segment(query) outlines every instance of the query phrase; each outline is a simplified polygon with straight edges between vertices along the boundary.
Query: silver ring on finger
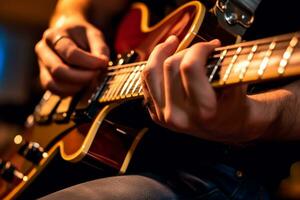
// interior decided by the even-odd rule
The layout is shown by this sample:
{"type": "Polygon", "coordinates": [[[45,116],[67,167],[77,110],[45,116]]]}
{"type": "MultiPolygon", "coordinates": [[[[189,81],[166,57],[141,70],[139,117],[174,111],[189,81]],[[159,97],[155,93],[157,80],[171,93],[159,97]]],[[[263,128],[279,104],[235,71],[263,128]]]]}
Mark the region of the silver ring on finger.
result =
{"type": "Polygon", "coordinates": [[[54,40],[52,42],[53,47],[55,47],[59,42],[60,41],[65,38],[70,39],[72,39],[67,35],[59,35],[55,36],[54,40]]]}

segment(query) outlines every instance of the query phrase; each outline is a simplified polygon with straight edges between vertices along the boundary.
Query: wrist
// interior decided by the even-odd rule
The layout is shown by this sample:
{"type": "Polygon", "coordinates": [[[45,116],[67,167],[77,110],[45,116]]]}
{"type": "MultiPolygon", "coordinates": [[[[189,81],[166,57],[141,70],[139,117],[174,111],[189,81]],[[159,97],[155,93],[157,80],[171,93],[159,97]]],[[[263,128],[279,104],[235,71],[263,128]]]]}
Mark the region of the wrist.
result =
{"type": "Polygon", "coordinates": [[[275,140],[280,138],[278,135],[278,128],[282,131],[283,127],[281,126],[283,106],[285,103],[285,101],[289,95],[285,90],[278,90],[276,91],[272,91],[260,94],[253,95],[249,95],[249,118],[247,126],[249,127],[255,137],[254,139],[259,140],[275,140]]]}
{"type": "Polygon", "coordinates": [[[249,136],[250,140],[249,138],[250,141],[257,140],[261,140],[264,136],[264,134],[271,121],[273,121],[272,116],[274,116],[269,110],[268,106],[262,101],[257,99],[255,95],[249,95],[247,99],[248,115],[245,119],[245,124],[244,128],[246,133],[249,136]]]}
{"type": "Polygon", "coordinates": [[[68,21],[75,21],[77,23],[83,22],[87,22],[86,16],[81,13],[77,13],[67,14],[68,13],[53,17],[50,22],[50,27],[60,27],[66,23],[68,21]]]}

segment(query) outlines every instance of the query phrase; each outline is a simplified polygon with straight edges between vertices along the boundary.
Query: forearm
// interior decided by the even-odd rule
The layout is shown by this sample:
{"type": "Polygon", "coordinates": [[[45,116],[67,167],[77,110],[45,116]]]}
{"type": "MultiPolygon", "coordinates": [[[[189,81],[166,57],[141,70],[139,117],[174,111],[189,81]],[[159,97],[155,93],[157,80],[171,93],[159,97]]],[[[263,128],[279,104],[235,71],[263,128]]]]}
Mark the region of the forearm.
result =
{"type": "Polygon", "coordinates": [[[50,21],[50,26],[54,26],[60,23],[60,21],[61,21],[69,17],[86,18],[87,12],[90,8],[92,3],[92,0],[75,0],[77,1],[71,0],[59,0],[57,4],[53,15],[50,21]]]}
{"type": "Polygon", "coordinates": [[[296,81],[280,89],[275,90],[264,93],[249,96],[249,116],[245,127],[245,131],[258,136],[257,139],[270,140],[295,140],[300,139],[300,81],[296,81]]]}
{"type": "Polygon", "coordinates": [[[111,18],[125,8],[129,1],[130,0],[110,0],[109,2],[102,0],[59,0],[57,4],[56,8],[50,22],[50,27],[58,24],[62,21],[67,18],[73,17],[74,18],[86,20],[91,17],[95,21],[100,23],[98,24],[107,24],[111,19],[111,18]]]}

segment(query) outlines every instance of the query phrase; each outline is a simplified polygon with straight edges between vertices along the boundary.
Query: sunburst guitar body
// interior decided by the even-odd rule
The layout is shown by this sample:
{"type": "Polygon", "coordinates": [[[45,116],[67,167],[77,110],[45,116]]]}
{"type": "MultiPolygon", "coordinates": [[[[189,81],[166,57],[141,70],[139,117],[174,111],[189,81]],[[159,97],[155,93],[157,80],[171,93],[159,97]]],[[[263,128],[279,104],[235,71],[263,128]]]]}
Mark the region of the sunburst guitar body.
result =
{"type": "MultiPolygon", "coordinates": [[[[83,163],[91,167],[88,171],[92,172],[97,171],[103,176],[125,173],[133,164],[134,153],[149,130],[149,120],[141,102],[143,95],[140,74],[146,65],[148,57],[155,46],[164,41],[171,35],[176,35],[180,42],[177,52],[184,49],[195,42],[211,39],[215,37],[221,38],[223,43],[233,43],[237,39],[226,32],[220,32],[220,27],[199,1],[191,1],[178,8],[152,27],[149,23],[149,12],[144,4],[136,3],[124,17],[117,29],[114,50],[118,55],[115,62],[111,62],[104,77],[100,77],[87,88],[73,97],[61,98],[47,91],[32,115],[28,117],[24,134],[16,134],[8,147],[6,152],[0,155],[0,199],[15,199],[22,196],[47,169],[56,157],[60,157],[64,162],[78,164],[83,163]]],[[[219,89],[232,85],[254,83],[300,76],[300,45],[299,40],[300,32],[294,33],[216,48],[206,66],[208,79],[213,87],[219,89]]],[[[280,194],[288,198],[300,199],[299,162],[292,166],[291,176],[282,182],[280,194]]],[[[55,179],[54,183],[58,184],[67,180],[60,177],[47,177],[47,181],[55,179]]],[[[71,171],[71,167],[64,170],[59,169],[60,173],[64,175],[71,171]]],[[[27,198],[33,193],[27,192],[27,198]]],[[[49,181],[45,186],[50,185],[49,181]]],[[[77,175],[81,175],[81,171],[77,175]]]]}
{"type": "Polygon", "coordinates": [[[42,99],[32,115],[27,118],[25,133],[15,135],[6,152],[0,156],[0,199],[15,199],[21,195],[24,190],[34,182],[36,178],[47,166],[55,156],[59,156],[65,161],[76,163],[83,162],[109,174],[121,174],[126,172],[134,152],[139,143],[148,129],[142,122],[137,121],[129,126],[125,124],[127,120],[129,124],[133,113],[129,113],[120,117],[122,111],[117,111],[126,100],[134,100],[142,97],[142,92],[139,74],[145,64],[138,65],[140,61],[146,61],[154,46],[166,39],[170,35],[177,35],[181,41],[178,51],[188,46],[201,26],[205,13],[205,8],[200,2],[191,2],[177,9],[154,26],[149,26],[149,11],[144,4],[136,3],[124,17],[117,31],[115,50],[121,56],[109,68],[107,77],[102,80],[104,84],[97,83],[74,97],[69,97],[62,99],[48,91],[44,94],[42,99]],[[130,62],[135,62],[137,67],[134,74],[126,74],[126,64],[130,62]],[[118,123],[124,118],[125,123],[118,123]]]}

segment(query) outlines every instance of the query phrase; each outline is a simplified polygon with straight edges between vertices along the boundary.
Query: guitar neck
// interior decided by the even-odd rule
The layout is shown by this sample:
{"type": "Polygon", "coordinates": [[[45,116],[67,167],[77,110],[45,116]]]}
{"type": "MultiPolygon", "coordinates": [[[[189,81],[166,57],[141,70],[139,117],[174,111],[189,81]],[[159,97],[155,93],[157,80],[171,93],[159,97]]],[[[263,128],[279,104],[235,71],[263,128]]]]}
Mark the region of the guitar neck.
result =
{"type": "Polygon", "coordinates": [[[209,80],[215,88],[233,84],[257,82],[265,81],[300,75],[300,66],[299,68],[300,61],[299,40],[300,32],[252,41],[220,48],[216,49],[211,61],[208,66],[208,72],[209,80]]]}
{"type": "Polygon", "coordinates": [[[107,78],[104,84],[105,84],[102,94],[99,99],[99,102],[110,102],[120,100],[125,100],[134,99],[138,98],[143,97],[141,79],[141,73],[145,67],[147,62],[141,62],[130,64],[109,67],[108,70],[107,78]]]}
{"type": "MultiPolygon", "coordinates": [[[[217,88],[237,84],[259,82],[288,77],[296,76],[300,75],[300,50],[299,39],[300,33],[293,33],[284,35],[232,45],[215,49],[207,66],[207,76],[213,87],[217,88]]],[[[140,75],[146,64],[146,62],[140,62],[131,64],[109,67],[107,79],[105,86],[99,101],[102,102],[110,102],[118,100],[127,100],[142,97],[143,95],[140,75]]]]}

